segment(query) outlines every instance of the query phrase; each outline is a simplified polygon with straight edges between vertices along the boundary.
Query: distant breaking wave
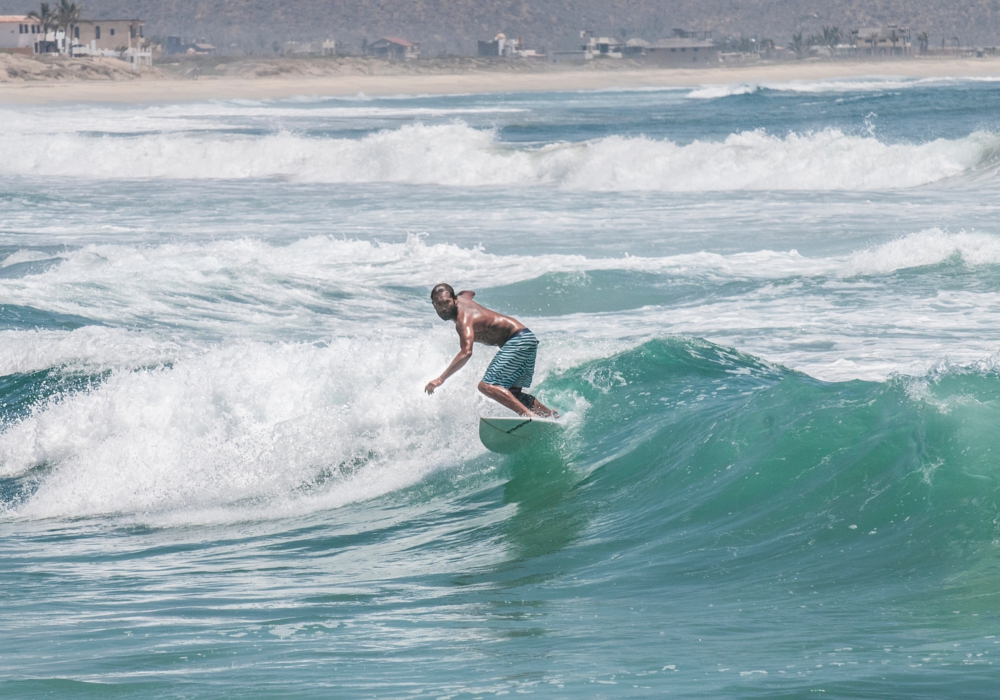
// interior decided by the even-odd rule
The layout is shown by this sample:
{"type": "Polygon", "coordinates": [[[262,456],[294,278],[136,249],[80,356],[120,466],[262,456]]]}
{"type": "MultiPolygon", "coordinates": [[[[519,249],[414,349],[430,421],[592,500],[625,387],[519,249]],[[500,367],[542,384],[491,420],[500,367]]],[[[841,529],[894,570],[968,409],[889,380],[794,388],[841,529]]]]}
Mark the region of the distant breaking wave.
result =
{"type": "Polygon", "coordinates": [[[121,135],[62,133],[39,139],[20,132],[0,135],[0,175],[66,176],[105,179],[165,178],[174,179],[219,179],[282,178],[305,183],[392,183],[451,186],[543,186],[582,191],[654,191],[677,192],[758,190],[869,191],[916,187],[982,169],[996,162],[1000,136],[983,130],[955,140],[940,139],[920,144],[888,144],[870,136],[850,135],[833,128],[811,133],[777,136],[758,130],[735,133],[720,141],[695,141],[687,145],[644,137],[613,136],[586,141],[527,147],[500,142],[496,133],[456,122],[442,125],[415,124],[379,131],[358,139],[327,138],[284,132],[259,135],[195,132],[146,133],[121,135]]]}

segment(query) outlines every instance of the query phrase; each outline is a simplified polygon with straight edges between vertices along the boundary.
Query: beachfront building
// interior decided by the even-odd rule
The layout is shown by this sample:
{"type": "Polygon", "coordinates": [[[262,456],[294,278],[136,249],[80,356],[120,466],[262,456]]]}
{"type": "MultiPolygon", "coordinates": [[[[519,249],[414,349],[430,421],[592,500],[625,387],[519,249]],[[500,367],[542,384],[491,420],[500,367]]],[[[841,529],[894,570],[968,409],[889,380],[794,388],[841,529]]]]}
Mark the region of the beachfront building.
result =
{"type": "Polygon", "coordinates": [[[909,55],[911,46],[909,28],[896,25],[889,25],[885,27],[864,27],[851,32],[852,42],[857,48],[859,54],[872,56],[909,55]]]}
{"type": "Polygon", "coordinates": [[[592,32],[586,31],[581,33],[581,38],[586,41],[581,47],[585,60],[590,60],[594,58],[622,58],[622,43],[612,37],[595,37],[592,32]]]}
{"type": "Polygon", "coordinates": [[[645,56],[647,51],[651,44],[647,41],[637,38],[633,38],[626,41],[625,45],[620,49],[624,58],[641,58],[645,56]]]}
{"type": "Polygon", "coordinates": [[[324,40],[326,41],[300,42],[291,41],[285,42],[282,52],[283,56],[298,56],[302,57],[311,56],[335,56],[337,53],[337,42],[334,40],[324,40]]]}
{"type": "Polygon", "coordinates": [[[523,38],[507,39],[504,33],[499,33],[492,42],[478,41],[478,56],[483,57],[516,58],[543,58],[546,56],[533,49],[526,49],[523,38]]]}
{"type": "Polygon", "coordinates": [[[595,36],[592,31],[586,30],[580,32],[580,39],[579,50],[552,52],[552,62],[569,61],[587,61],[599,58],[603,59],[640,58],[644,56],[647,49],[650,45],[647,41],[637,38],[622,42],[613,37],[601,36],[595,36]]]}
{"type": "Polygon", "coordinates": [[[720,51],[711,40],[682,36],[676,36],[654,42],[646,48],[645,55],[648,62],[667,67],[700,67],[717,66],[720,62],[720,51]]]}
{"type": "Polygon", "coordinates": [[[365,49],[367,54],[374,56],[391,60],[415,60],[419,58],[419,45],[398,37],[385,37],[366,45],[365,49]]]}
{"type": "Polygon", "coordinates": [[[207,56],[214,55],[217,50],[215,46],[206,42],[198,40],[190,40],[181,36],[171,35],[165,38],[164,49],[169,55],[184,54],[198,56],[207,56]]]}
{"type": "Polygon", "coordinates": [[[39,43],[44,43],[45,39],[40,22],[36,20],[23,15],[0,15],[0,52],[9,53],[18,53],[31,55],[37,52],[39,43]]]}
{"type": "Polygon", "coordinates": [[[72,43],[85,48],[92,52],[119,51],[130,49],[137,49],[145,44],[144,29],[144,22],[137,19],[104,19],[102,20],[79,20],[72,28],[72,43]]]}

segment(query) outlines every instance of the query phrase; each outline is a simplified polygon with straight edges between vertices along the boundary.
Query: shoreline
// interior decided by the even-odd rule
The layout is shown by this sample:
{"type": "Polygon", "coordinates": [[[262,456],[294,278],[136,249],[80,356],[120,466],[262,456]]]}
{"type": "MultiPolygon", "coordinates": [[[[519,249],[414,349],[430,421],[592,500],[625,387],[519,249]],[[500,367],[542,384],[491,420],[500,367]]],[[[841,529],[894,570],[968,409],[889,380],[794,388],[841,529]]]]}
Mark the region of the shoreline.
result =
{"type": "Polygon", "coordinates": [[[572,66],[548,65],[541,71],[534,65],[531,70],[458,70],[438,66],[431,72],[399,72],[386,74],[342,73],[338,74],[249,77],[221,76],[186,78],[157,74],[126,80],[0,81],[0,105],[38,105],[64,103],[145,103],[202,101],[216,99],[281,99],[299,96],[373,96],[564,91],[688,87],[737,84],[784,83],[806,80],[830,80],[868,77],[935,78],[1000,78],[1000,58],[953,59],[915,58],[883,61],[843,61],[803,62],[695,69],[572,66]]]}

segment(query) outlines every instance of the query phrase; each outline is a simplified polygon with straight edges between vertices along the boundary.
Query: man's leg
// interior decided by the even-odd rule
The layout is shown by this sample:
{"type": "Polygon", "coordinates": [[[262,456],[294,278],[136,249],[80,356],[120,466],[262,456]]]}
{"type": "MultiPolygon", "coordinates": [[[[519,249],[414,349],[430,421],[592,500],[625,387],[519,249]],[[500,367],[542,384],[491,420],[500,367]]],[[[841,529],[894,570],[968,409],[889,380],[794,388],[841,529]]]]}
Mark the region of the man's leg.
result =
{"type": "Polygon", "coordinates": [[[540,417],[547,418],[553,417],[558,418],[558,413],[550,409],[543,404],[534,396],[523,391],[523,387],[512,386],[510,390],[511,394],[519,401],[527,407],[531,412],[540,417]]]}
{"type": "Polygon", "coordinates": [[[478,386],[480,392],[504,406],[525,417],[535,417],[536,415],[517,399],[511,391],[502,386],[489,384],[482,380],[478,386]]]}

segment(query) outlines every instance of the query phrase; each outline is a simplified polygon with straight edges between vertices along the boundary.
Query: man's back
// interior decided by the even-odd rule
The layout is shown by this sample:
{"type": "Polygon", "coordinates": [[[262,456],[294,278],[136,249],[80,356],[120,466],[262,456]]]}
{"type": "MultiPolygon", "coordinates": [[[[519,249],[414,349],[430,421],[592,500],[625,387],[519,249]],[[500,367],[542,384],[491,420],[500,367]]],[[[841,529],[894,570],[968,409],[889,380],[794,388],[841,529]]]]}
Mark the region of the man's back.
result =
{"type": "Polygon", "coordinates": [[[513,318],[484,307],[473,300],[473,292],[462,292],[457,295],[458,312],[455,322],[460,334],[463,326],[470,324],[473,330],[475,342],[487,345],[502,346],[514,333],[526,327],[513,318]]]}

